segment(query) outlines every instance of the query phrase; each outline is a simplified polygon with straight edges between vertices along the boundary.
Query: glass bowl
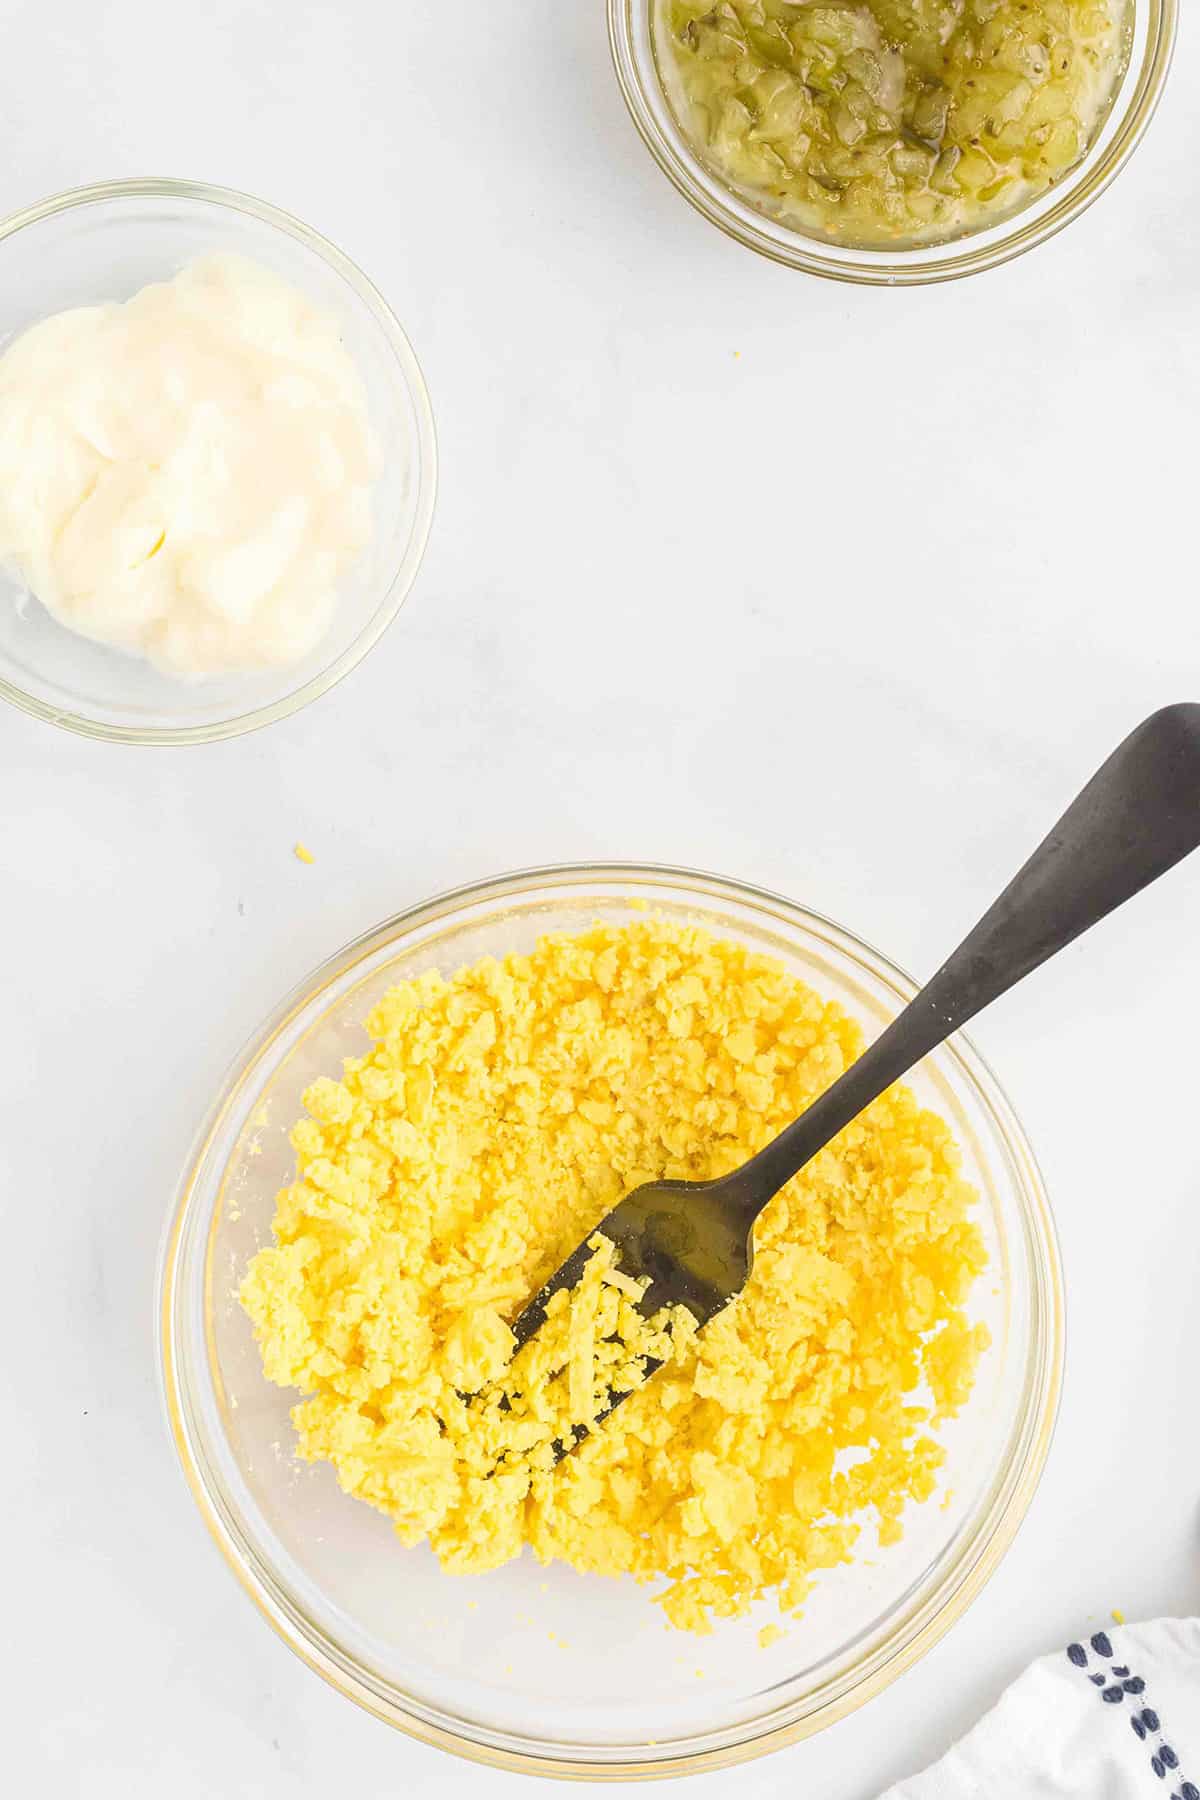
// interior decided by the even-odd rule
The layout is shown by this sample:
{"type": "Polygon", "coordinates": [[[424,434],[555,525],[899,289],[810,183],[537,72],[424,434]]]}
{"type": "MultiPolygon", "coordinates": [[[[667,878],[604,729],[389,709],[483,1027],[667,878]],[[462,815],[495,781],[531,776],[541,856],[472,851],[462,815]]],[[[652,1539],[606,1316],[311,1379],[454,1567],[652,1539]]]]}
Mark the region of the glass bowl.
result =
{"type": "Polygon", "coordinates": [[[669,1631],[643,1587],[522,1559],[470,1580],[444,1575],[430,1551],[401,1549],[386,1518],[342,1493],[330,1467],[294,1460],[289,1412],[298,1397],[268,1384],[234,1290],[250,1256],[268,1240],[276,1190],[294,1177],[288,1134],[308,1083],[368,1046],[362,1019],[392,981],[530,947],[542,932],[629,921],[638,902],[773,956],[878,1033],[915,991],[910,979],[844,929],[786,900],[716,876],[644,865],[548,868],[471,886],[391,919],[336,954],[286,998],[239,1059],[200,1134],[165,1241],[160,1284],[161,1368],[171,1431],[198,1506],[228,1563],[270,1624],[315,1671],[370,1712],[424,1740],[492,1765],[549,1775],[612,1779],[686,1773],[743,1760],[813,1732],[858,1706],[907,1668],[950,1627],[998,1564],[1031,1500],[1050,1442],[1061,1375],[1064,1301],[1053,1225],[1032,1151],[993,1076],[961,1035],[920,1067],[912,1085],[951,1122],[980,1197],[979,1218],[991,1254],[973,1309],[993,1333],[970,1405],[946,1431],[945,1501],[908,1509],[901,1544],[824,1575],[785,1637],[763,1650],[756,1635],[773,1606],[700,1639],[669,1631]]]}
{"type": "Polygon", "coordinates": [[[59,624],[0,563],[0,695],[36,716],[92,737],[139,743],[200,742],[229,737],[281,719],[322,694],[352,669],[383,634],[412,586],[429,533],[436,486],[435,435],[426,387],[407,337],[382,296],[346,256],[303,223],[265,203],[233,191],[180,181],[147,179],[106,183],[57,195],[0,224],[0,345],[39,320],[62,309],[127,298],[149,281],[169,278],[194,257],[216,251],[236,251],[276,271],[340,323],[344,343],[362,373],[381,454],[381,472],[374,488],[374,538],[343,581],[331,630],[307,660],[287,668],[185,680],[160,672],[143,659],[92,641],[59,624]]]}
{"type": "Polygon", "coordinates": [[[681,194],[730,237],[780,263],[828,278],[871,285],[904,286],[945,281],[996,267],[1053,236],[1086,209],[1119,173],[1140,141],[1159,101],[1167,75],[1177,27],[1178,0],[1134,0],[1131,54],[1109,112],[1086,156],[1044,195],[987,228],[942,244],[902,249],[874,249],[832,244],[779,223],[739,194],[705,165],[678,123],[660,79],[653,43],[653,18],[659,0],[608,0],[609,38],[618,81],[635,124],[650,153],[681,194]]]}

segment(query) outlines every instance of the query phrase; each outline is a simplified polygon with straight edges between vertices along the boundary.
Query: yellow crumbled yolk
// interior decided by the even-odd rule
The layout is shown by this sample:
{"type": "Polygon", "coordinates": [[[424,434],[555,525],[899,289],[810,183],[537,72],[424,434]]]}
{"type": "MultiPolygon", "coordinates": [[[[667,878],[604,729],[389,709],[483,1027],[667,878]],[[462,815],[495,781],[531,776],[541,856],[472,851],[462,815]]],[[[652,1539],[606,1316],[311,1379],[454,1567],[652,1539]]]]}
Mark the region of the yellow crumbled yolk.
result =
{"type": "Polygon", "coordinates": [[[701,931],[649,916],[633,925],[543,937],[533,952],[395,985],[368,1017],[373,1050],[311,1086],[293,1136],[299,1179],[278,1195],[273,1245],[254,1257],[240,1289],[270,1380],[306,1395],[292,1412],[301,1457],[331,1461],[344,1490],[389,1514],[404,1545],[428,1541],[450,1572],[495,1568],[529,1545],[541,1560],[651,1582],[670,1622],[700,1631],[771,1591],[786,1612],[798,1608],[818,1571],[850,1559],[866,1513],[885,1544],[899,1537],[905,1504],[930,1498],[944,1455],[931,1430],[966,1401],[987,1335],[963,1310],[986,1255],[949,1127],[897,1085],[791,1181],[758,1221],[753,1271],[741,1296],[699,1334],[686,1314],[646,1321],[602,1237],[576,1291],[558,1295],[546,1324],[514,1359],[510,1319],[625,1192],[653,1178],[712,1178],[741,1164],[822,1092],[862,1049],[858,1025],[768,959],[701,931]],[[557,1464],[553,1452],[650,1353],[667,1365],[557,1464]]]}
{"type": "Polygon", "coordinates": [[[296,858],[303,863],[311,865],[316,861],[312,852],[303,842],[297,841],[293,847],[293,852],[296,858]]]}

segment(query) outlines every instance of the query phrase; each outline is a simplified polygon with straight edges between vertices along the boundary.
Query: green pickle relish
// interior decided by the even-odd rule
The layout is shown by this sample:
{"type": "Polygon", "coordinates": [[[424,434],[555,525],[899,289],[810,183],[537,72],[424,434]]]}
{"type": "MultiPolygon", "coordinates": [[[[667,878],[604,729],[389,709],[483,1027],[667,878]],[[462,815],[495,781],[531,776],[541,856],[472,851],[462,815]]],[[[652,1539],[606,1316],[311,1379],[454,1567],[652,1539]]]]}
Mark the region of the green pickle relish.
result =
{"type": "Polygon", "coordinates": [[[664,89],[681,126],[710,170],[756,207],[804,234],[863,248],[942,242],[998,222],[1048,189],[1083,157],[1105,118],[1129,55],[1131,0],[717,0],[656,0],[655,49],[664,89]]]}

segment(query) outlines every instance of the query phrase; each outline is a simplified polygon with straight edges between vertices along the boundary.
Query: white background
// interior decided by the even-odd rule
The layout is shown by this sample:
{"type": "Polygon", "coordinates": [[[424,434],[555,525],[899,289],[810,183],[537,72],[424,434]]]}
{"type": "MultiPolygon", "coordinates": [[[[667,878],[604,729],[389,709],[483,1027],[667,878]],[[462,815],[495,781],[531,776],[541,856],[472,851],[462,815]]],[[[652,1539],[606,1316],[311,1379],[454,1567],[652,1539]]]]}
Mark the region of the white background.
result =
{"type": "MultiPolygon", "coordinates": [[[[858,292],[778,269],[726,241],[674,195],[637,140],[610,75],[601,0],[204,0],[5,0],[0,58],[0,214],[96,177],[158,173],[229,182],[290,208],[342,243],[393,300],[427,372],[439,429],[443,476],[432,543],[414,593],[387,639],[336,693],[265,735],[183,752],[91,745],[9,711],[0,721],[0,861],[6,932],[0,1043],[2,1679],[10,1792],[48,1797],[513,1796],[536,1791],[403,1739],[334,1695],[278,1643],[225,1573],[177,1474],[157,1395],[151,1291],[160,1232],[192,1130],[233,1052],[283,990],[350,935],[434,891],[521,864],[597,856],[692,862],[776,888],[841,919],[917,973],[929,972],[1111,745],[1158,703],[1200,696],[1195,573],[1200,29],[1192,7],[1165,107],[1128,173],[1065,237],[999,272],[929,292],[858,292]]],[[[824,1736],[688,1790],[860,1800],[940,1753],[1024,1663],[1122,1608],[1132,1617],[1197,1610],[1200,1435],[1196,1428],[1200,1159],[1197,1131],[1198,858],[996,1008],[976,1030],[1039,1150],[1059,1221],[1069,1281],[1069,1365],[1059,1435],[1029,1519],[989,1590],[916,1671],[824,1736]]]]}

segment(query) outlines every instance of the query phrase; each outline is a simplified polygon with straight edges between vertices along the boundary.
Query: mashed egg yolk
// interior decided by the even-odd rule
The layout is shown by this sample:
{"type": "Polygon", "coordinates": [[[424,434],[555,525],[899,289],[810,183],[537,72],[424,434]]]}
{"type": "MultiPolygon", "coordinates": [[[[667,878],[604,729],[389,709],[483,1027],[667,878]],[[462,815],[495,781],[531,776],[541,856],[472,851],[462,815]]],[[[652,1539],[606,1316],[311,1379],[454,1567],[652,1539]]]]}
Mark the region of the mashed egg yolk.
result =
{"type": "Polygon", "coordinates": [[[862,1048],[858,1025],[769,959],[699,930],[649,916],[629,926],[546,936],[532,952],[395,985],[369,1015],[372,1050],[309,1088],[293,1138],[299,1178],[277,1196],[273,1245],[256,1254],[239,1289],[270,1380],[304,1395],[292,1413],[301,1457],[332,1462],[344,1491],[386,1512],[406,1546],[427,1540],[450,1572],[477,1573],[531,1549],[543,1561],[648,1581],[672,1624],[701,1631],[771,1592],[785,1612],[800,1606],[818,1570],[849,1560],[865,1524],[886,1544],[899,1536],[905,1504],[930,1498],[944,1454],[933,1432],[967,1400],[987,1334],[964,1310],[986,1252],[950,1129],[900,1085],[891,1089],[789,1183],[758,1221],[754,1267],[744,1292],[700,1334],[685,1313],[645,1321],[603,1237],[575,1293],[559,1295],[545,1326],[514,1359],[509,1320],[626,1191],[655,1178],[713,1178],[745,1161],[838,1077],[862,1048]],[[648,1354],[666,1365],[557,1464],[552,1446],[598,1413],[607,1390],[633,1384],[648,1354]]]}

